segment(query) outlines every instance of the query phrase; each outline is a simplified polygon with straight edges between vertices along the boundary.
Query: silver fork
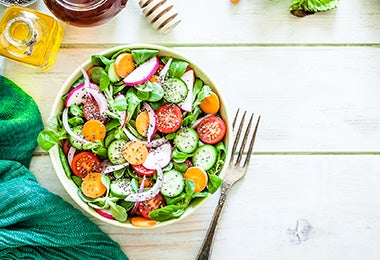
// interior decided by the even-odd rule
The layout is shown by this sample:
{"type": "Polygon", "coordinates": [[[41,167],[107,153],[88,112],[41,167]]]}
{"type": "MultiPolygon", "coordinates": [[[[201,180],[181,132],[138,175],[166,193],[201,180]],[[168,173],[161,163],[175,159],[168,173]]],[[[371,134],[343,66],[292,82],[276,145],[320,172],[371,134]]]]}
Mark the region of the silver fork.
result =
{"type": "MultiPolygon", "coordinates": [[[[239,180],[244,176],[247,171],[253,148],[261,116],[259,116],[251,137],[246,157],[242,165],[241,166],[241,161],[244,153],[245,145],[251,132],[251,128],[253,119],[253,112],[251,115],[248,124],[247,124],[243,140],[240,143],[240,148],[238,148],[240,136],[242,131],[246,114],[245,110],[241,119],[234,141],[232,149],[232,153],[230,161],[225,175],[223,179],[223,183],[221,188],[221,192],[219,200],[212,219],[205,237],[201,248],[196,259],[199,260],[204,260],[209,259],[211,252],[213,242],[216,228],[221,213],[228,194],[233,184],[239,180]],[[235,154],[237,151],[237,157],[235,161],[235,154]]],[[[234,130],[240,109],[238,109],[235,115],[232,126],[234,130]]]]}

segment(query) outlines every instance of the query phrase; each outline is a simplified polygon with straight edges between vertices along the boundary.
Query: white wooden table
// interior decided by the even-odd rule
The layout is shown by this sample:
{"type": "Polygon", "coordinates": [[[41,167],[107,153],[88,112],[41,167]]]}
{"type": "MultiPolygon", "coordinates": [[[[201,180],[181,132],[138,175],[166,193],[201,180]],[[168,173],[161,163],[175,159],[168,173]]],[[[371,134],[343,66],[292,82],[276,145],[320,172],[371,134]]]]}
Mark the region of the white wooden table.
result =
{"type": "MultiPolygon", "coordinates": [[[[169,46],[192,58],[206,70],[227,99],[227,105],[233,112],[239,106],[263,115],[248,175],[231,192],[218,227],[211,259],[258,259],[262,260],[299,259],[353,259],[380,260],[380,16],[380,0],[342,0],[337,9],[300,19],[291,15],[287,10],[292,0],[243,0],[234,5],[228,0],[213,0],[173,1],[183,20],[170,34],[162,35],[149,25],[141,13],[137,0],[130,0],[122,13],[105,25],[93,28],[78,28],[65,25],[65,36],[55,65],[51,71],[41,73],[7,60],[4,66],[4,74],[21,86],[37,101],[45,122],[58,90],[71,72],[90,55],[120,44],[143,42],[169,46]],[[297,224],[306,221],[313,227],[307,238],[299,240],[295,233],[297,224]]],[[[92,219],[121,246],[130,259],[194,259],[201,244],[217,201],[216,194],[193,215],[173,225],[153,230],[131,230],[114,227],[92,219]]],[[[74,204],[57,179],[47,153],[37,148],[30,167],[42,185],[74,204]]],[[[41,0],[33,8],[49,13],[41,0]]]]}

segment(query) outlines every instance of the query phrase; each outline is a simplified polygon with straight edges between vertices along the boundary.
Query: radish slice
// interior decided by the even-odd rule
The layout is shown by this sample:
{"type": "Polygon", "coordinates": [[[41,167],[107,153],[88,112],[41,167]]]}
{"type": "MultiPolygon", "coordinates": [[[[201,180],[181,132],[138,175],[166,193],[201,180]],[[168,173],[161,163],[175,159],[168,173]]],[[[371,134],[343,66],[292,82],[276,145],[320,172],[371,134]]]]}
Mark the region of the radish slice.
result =
{"type": "Polygon", "coordinates": [[[187,112],[191,112],[192,108],[193,92],[193,87],[195,78],[194,76],[194,72],[193,70],[189,70],[182,75],[181,78],[185,83],[188,88],[188,93],[184,101],[180,104],[179,105],[181,109],[187,112]]]}
{"type": "Polygon", "coordinates": [[[76,152],[76,148],[75,148],[72,146],[71,145],[68,151],[67,157],[68,163],[70,166],[71,167],[73,159],[74,156],[76,152]]]}
{"type": "Polygon", "coordinates": [[[131,194],[123,200],[128,201],[135,202],[139,202],[143,201],[148,200],[156,196],[159,192],[162,186],[164,177],[162,169],[156,164],[157,176],[156,182],[153,186],[153,187],[146,191],[139,193],[135,193],[131,194]]]}
{"type": "Polygon", "coordinates": [[[159,66],[159,61],[157,57],[153,57],[148,60],[139,66],[123,79],[123,81],[126,85],[131,86],[136,86],[136,85],[144,83],[150,79],[154,74],[157,70],[159,66]]]}
{"type": "Polygon", "coordinates": [[[111,213],[110,209],[102,209],[94,208],[95,211],[102,216],[109,219],[114,219],[114,218],[111,213]]]}
{"type": "Polygon", "coordinates": [[[149,118],[149,125],[147,131],[147,137],[148,142],[151,142],[154,136],[155,131],[156,121],[155,113],[152,107],[146,102],[143,103],[143,108],[147,111],[149,118]]]}
{"type": "Polygon", "coordinates": [[[171,63],[173,59],[171,57],[167,62],[164,67],[160,72],[159,75],[158,82],[162,85],[165,80],[166,76],[167,73],[170,67],[171,63]]]}
{"type": "MultiPolygon", "coordinates": [[[[84,103],[88,97],[88,93],[84,83],[80,84],[70,91],[65,101],[65,106],[68,107],[75,104],[79,105],[84,103]]],[[[99,89],[98,85],[94,84],[95,83],[90,83],[90,85],[89,89],[99,89]]]]}
{"type": "Polygon", "coordinates": [[[85,144],[90,143],[90,142],[76,135],[71,129],[68,122],[68,108],[66,108],[63,110],[62,117],[62,122],[65,129],[68,134],[73,137],[77,141],[85,144]]]}
{"type": "Polygon", "coordinates": [[[143,166],[149,169],[156,169],[157,165],[162,168],[166,167],[169,163],[171,159],[172,149],[170,143],[166,143],[156,148],[149,151],[148,155],[144,163],[143,162],[143,166]]]}

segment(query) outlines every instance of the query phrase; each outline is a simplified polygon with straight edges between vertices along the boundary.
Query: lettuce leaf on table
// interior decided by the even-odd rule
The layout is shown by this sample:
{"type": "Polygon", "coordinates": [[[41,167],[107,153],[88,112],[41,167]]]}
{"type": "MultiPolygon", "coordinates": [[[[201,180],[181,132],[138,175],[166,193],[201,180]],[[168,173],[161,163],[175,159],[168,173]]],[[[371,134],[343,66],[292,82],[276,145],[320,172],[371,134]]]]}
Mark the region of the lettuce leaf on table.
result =
{"type": "Polygon", "coordinates": [[[319,12],[325,11],[336,8],[339,1],[340,0],[293,0],[293,2],[289,9],[290,13],[298,17],[302,17],[313,14],[319,12]]]}

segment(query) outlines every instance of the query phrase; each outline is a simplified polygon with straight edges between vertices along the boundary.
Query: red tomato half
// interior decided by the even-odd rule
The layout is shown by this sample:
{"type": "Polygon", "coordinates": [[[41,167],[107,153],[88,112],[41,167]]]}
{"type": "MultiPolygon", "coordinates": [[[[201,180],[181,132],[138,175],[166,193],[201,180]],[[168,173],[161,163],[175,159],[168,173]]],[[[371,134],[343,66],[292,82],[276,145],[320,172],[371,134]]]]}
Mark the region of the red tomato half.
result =
{"type": "Polygon", "coordinates": [[[225,135],[226,131],[226,125],[225,123],[220,117],[216,116],[210,116],[205,118],[199,123],[199,124],[197,128],[197,132],[201,141],[208,144],[215,144],[221,141],[225,135]]]}
{"type": "Polygon", "coordinates": [[[96,155],[90,152],[81,152],[74,156],[71,166],[72,171],[75,175],[81,178],[83,178],[88,174],[92,172],[101,172],[101,165],[100,161],[96,155]]]}
{"type": "Polygon", "coordinates": [[[177,105],[171,104],[165,104],[156,110],[156,129],[161,132],[166,134],[174,132],[179,129],[182,123],[182,114],[181,110],[177,105]]]}
{"type": "Polygon", "coordinates": [[[144,176],[151,176],[156,173],[156,170],[154,169],[148,169],[142,165],[132,165],[133,170],[138,174],[144,176]]]}
{"type": "Polygon", "coordinates": [[[106,123],[108,120],[109,119],[105,116],[100,114],[100,112],[99,108],[97,104],[93,99],[89,98],[87,98],[84,104],[83,111],[84,118],[88,121],[89,120],[97,120],[103,123],[106,123]]]}
{"type": "Polygon", "coordinates": [[[148,200],[140,202],[138,206],[138,210],[141,214],[144,217],[149,219],[149,213],[154,210],[165,206],[165,200],[162,194],[160,193],[159,192],[156,196],[148,200]]]}

